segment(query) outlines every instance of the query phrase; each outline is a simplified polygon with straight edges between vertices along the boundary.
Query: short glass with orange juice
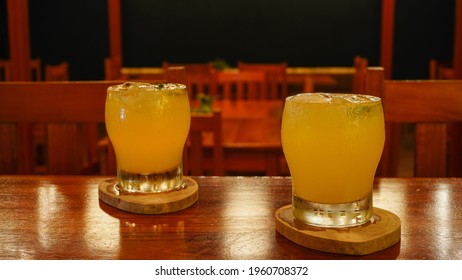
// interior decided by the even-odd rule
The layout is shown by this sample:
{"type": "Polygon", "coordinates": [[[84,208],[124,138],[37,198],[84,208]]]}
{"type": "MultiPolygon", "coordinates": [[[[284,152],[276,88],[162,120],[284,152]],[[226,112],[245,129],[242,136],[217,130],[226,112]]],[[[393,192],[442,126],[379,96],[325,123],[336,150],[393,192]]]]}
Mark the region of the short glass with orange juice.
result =
{"type": "Polygon", "coordinates": [[[152,193],[169,191],[183,187],[183,179],[182,158],[184,145],[189,131],[190,121],[190,108],[188,94],[185,85],[169,83],[163,84],[156,84],[133,82],[128,82],[123,84],[109,87],[107,92],[105,114],[108,135],[114,147],[117,163],[117,170],[118,184],[123,192],[132,193],[152,193]]]}
{"type": "Polygon", "coordinates": [[[304,93],[288,97],[284,106],[281,133],[283,149],[289,168],[292,179],[292,209],[294,216],[297,220],[310,225],[325,227],[346,227],[364,224],[369,221],[373,214],[372,199],[372,187],[375,174],[383,149],[385,137],[383,112],[380,98],[366,95],[348,94],[313,93],[304,93]]]}

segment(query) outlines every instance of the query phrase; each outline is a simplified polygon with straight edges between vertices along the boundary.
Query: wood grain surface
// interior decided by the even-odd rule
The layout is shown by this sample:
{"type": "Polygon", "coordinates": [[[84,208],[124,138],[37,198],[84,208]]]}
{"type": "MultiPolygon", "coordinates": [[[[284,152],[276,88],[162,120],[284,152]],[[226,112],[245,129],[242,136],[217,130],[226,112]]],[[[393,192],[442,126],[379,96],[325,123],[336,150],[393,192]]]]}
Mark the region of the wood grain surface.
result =
{"type": "Polygon", "coordinates": [[[99,200],[98,195],[98,184],[109,177],[62,176],[0,176],[0,259],[269,259],[462,259],[462,178],[376,178],[374,189],[374,206],[395,213],[401,219],[401,241],[385,250],[363,256],[355,256],[321,252],[298,245],[277,232],[274,215],[278,209],[291,203],[291,179],[287,177],[194,177],[199,186],[199,201],[192,206],[177,212],[158,215],[134,214],[117,209],[99,200]]]}

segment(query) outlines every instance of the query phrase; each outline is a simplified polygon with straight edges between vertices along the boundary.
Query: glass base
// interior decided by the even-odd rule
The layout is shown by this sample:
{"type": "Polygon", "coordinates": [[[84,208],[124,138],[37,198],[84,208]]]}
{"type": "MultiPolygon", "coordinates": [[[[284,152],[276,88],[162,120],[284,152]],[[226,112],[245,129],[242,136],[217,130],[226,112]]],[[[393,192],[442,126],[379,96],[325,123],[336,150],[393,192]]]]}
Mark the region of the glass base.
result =
{"type": "Polygon", "coordinates": [[[292,210],[295,218],[301,222],[312,226],[323,227],[349,227],[361,225],[367,223],[371,218],[373,214],[372,197],[372,192],[366,198],[356,201],[348,203],[332,204],[324,204],[307,201],[300,198],[293,194],[292,201],[292,210]]]}
{"type": "Polygon", "coordinates": [[[178,166],[178,167],[163,173],[154,173],[142,174],[127,172],[118,168],[117,173],[119,189],[123,192],[130,193],[152,193],[165,192],[174,190],[179,189],[184,187],[184,183],[182,171],[182,165],[178,166]]]}

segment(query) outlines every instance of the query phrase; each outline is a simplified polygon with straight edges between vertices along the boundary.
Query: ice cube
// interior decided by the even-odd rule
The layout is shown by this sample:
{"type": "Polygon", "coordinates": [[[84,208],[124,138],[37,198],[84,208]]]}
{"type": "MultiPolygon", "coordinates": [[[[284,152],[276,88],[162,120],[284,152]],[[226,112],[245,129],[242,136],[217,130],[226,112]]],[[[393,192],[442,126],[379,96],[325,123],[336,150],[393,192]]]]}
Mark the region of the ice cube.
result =
{"type": "Polygon", "coordinates": [[[364,95],[348,94],[344,94],[343,97],[346,101],[353,103],[359,104],[361,103],[376,102],[380,100],[380,98],[374,96],[364,95]]]}
{"type": "Polygon", "coordinates": [[[302,93],[289,97],[288,101],[289,100],[314,103],[330,103],[332,100],[332,95],[327,93],[302,93]]]}
{"type": "Polygon", "coordinates": [[[148,83],[134,82],[125,82],[125,83],[117,85],[110,87],[111,90],[116,91],[133,91],[143,89],[150,87],[150,84],[148,83]]]}

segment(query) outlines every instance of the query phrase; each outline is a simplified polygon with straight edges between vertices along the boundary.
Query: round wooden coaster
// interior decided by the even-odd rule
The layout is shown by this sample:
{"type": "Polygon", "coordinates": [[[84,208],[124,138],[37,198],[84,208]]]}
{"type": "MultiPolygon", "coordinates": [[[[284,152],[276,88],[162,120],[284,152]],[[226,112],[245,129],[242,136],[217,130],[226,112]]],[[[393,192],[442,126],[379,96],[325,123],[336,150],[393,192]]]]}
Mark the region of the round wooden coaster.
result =
{"type": "Polygon", "coordinates": [[[120,194],[116,187],[116,179],[113,179],[100,182],[99,187],[99,198],[106,203],[117,208],[128,212],[144,214],[158,214],[174,212],[184,209],[194,204],[198,199],[198,186],[196,181],[188,177],[184,177],[185,183],[186,184],[184,188],[167,192],[160,193],[138,194],[120,194]]]}
{"type": "Polygon", "coordinates": [[[287,205],[277,210],[275,214],[276,220],[276,230],[285,237],[294,242],[304,247],[326,252],[353,255],[364,255],[379,251],[392,246],[400,240],[401,234],[401,225],[399,217],[388,211],[378,208],[374,208],[374,215],[372,219],[364,225],[346,228],[329,228],[310,226],[295,219],[292,212],[292,205],[287,205]]]}

